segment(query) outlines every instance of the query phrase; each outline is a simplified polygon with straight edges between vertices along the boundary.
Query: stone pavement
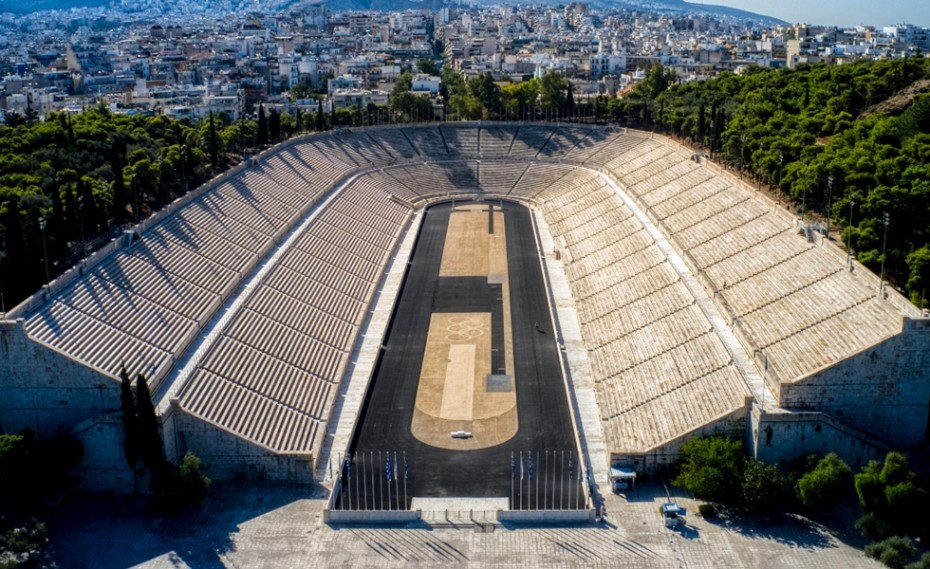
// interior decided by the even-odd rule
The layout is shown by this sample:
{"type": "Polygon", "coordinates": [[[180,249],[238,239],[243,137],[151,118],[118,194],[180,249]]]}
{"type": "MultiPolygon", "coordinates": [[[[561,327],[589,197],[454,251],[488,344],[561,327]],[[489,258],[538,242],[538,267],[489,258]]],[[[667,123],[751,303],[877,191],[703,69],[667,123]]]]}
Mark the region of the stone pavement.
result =
{"type": "Polygon", "coordinates": [[[605,523],[577,527],[431,526],[382,528],[369,526],[331,527],[322,523],[323,489],[223,485],[214,488],[203,510],[174,520],[147,515],[141,500],[95,495],[77,496],[49,519],[51,555],[60,568],[118,568],[135,566],[156,569],[180,568],[401,567],[417,566],[494,567],[579,567],[707,569],[736,568],[882,568],[828,529],[800,517],[785,515],[766,520],[706,521],[696,515],[698,502],[685,497],[674,498],[689,510],[688,523],[682,530],[666,530],[657,509],[664,500],[664,488],[644,483],[631,493],[629,501],[613,495],[607,498],[608,517],[605,523]]]}

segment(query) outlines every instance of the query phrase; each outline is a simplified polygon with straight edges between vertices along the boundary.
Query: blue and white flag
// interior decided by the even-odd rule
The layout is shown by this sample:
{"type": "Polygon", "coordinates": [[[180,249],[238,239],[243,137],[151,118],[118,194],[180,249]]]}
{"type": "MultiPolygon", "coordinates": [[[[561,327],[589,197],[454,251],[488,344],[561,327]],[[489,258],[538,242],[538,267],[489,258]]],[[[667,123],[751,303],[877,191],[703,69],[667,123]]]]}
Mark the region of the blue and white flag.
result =
{"type": "Polygon", "coordinates": [[[390,458],[390,454],[388,453],[385,464],[385,470],[386,478],[388,482],[392,481],[392,471],[390,458]]]}
{"type": "Polygon", "coordinates": [[[351,453],[347,454],[345,461],[346,471],[346,472],[348,480],[352,480],[352,472],[351,453]]]}
{"type": "Polygon", "coordinates": [[[399,479],[398,474],[399,461],[397,459],[396,452],[396,450],[394,454],[393,473],[393,477],[396,481],[397,480],[399,479]]]}
{"type": "Polygon", "coordinates": [[[520,480],[522,481],[524,478],[524,467],[523,454],[521,450],[520,455],[520,480]]]}
{"type": "Polygon", "coordinates": [[[329,480],[333,480],[333,472],[332,461],[332,457],[330,457],[328,463],[328,478],[329,480]]]}
{"type": "Polygon", "coordinates": [[[511,454],[511,459],[510,463],[511,467],[511,477],[513,481],[515,479],[516,465],[516,463],[513,451],[511,454]]]}
{"type": "Polygon", "coordinates": [[[404,480],[406,481],[408,478],[408,464],[405,452],[403,454],[403,464],[404,480]]]}
{"type": "Polygon", "coordinates": [[[571,456],[570,455],[568,462],[568,473],[570,482],[573,478],[573,465],[571,456]]]}
{"type": "Polygon", "coordinates": [[[528,478],[531,482],[533,479],[534,472],[533,465],[532,452],[528,452],[528,478]]]}

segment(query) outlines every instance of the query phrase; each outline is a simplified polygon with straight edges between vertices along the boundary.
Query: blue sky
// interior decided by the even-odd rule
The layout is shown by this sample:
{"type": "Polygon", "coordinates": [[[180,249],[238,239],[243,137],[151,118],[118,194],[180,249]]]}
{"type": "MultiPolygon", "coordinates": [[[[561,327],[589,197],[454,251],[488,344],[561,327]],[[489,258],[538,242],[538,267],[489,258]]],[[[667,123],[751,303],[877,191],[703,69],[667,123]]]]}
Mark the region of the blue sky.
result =
{"type": "Polygon", "coordinates": [[[695,3],[725,5],[775,17],[790,22],[806,22],[814,24],[845,25],[854,25],[861,24],[881,26],[904,22],[926,27],[930,27],[930,1],[925,0],[732,0],[689,0],[695,3]]]}

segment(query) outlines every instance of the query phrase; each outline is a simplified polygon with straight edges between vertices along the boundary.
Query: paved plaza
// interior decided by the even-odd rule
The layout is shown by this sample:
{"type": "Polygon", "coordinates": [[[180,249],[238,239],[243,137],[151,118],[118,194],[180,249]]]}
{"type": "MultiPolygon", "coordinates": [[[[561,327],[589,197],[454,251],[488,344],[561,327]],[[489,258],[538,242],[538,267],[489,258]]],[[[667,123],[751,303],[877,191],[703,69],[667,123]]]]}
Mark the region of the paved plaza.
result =
{"type": "Polygon", "coordinates": [[[724,568],[829,568],[882,567],[863,556],[858,536],[839,533],[803,518],[789,515],[769,519],[703,520],[696,514],[698,502],[685,496],[674,498],[689,509],[688,523],[682,530],[666,530],[657,509],[665,496],[662,485],[639,485],[627,500],[613,495],[607,501],[608,517],[604,523],[573,527],[514,527],[467,523],[466,512],[449,512],[447,523],[434,514],[432,523],[411,527],[329,526],[322,522],[325,488],[315,490],[249,486],[216,486],[202,511],[175,519],[155,517],[145,514],[142,500],[83,495],[70,500],[49,522],[52,556],[59,567],[104,569],[136,566],[155,569],[185,568],[396,567],[422,566],[517,567],[724,568]]]}

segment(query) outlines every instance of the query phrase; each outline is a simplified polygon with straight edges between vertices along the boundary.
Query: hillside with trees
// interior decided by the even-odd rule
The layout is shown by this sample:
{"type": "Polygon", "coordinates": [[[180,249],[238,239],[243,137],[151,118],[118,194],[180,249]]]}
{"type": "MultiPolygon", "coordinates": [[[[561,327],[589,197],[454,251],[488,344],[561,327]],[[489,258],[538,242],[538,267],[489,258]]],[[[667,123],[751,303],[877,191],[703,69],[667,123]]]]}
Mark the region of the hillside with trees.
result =
{"type": "MultiPolygon", "coordinates": [[[[577,104],[570,81],[553,73],[522,82],[501,84],[485,74],[466,81],[448,65],[441,70],[441,91],[446,120],[552,120],[611,121],[632,127],[666,133],[704,149],[715,159],[780,192],[794,202],[802,216],[828,230],[842,229],[835,237],[869,268],[879,273],[888,219],[884,274],[920,306],[924,306],[930,275],[930,106],[930,63],[926,57],[833,66],[821,65],[779,70],[748,67],[741,74],[725,73],[709,81],[680,84],[672,71],[655,65],[622,99],[590,98],[577,104]]],[[[244,153],[309,129],[434,120],[429,100],[409,93],[410,77],[405,75],[390,96],[387,110],[375,107],[338,109],[325,115],[321,103],[315,112],[294,116],[258,107],[257,119],[233,122],[215,115],[196,122],[116,114],[97,106],[75,116],[52,114],[43,121],[14,116],[0,127],[0,292],[7,310],[45,283],[45,254],[52,279],[84,255],[134,221],[138,220],[240,160],[244,153]]]]}
{"type": "Polygon", "coordinates": [[[838,238],[850,246],[857,259],[876,272],[881,268],[885,213],[888,221],[885,275],[902,288],[914,303],[924,307],[930,274],[930,93],[914,87],[930,76],[930,63],[926,58],[892,60],[833,66],[821,65],[779,70],[750,67],[739,75],[727,73],[708,81],[677,85],[674,76],[660,67],[653,67],[629,95],[608,105],[611,118],[632,127],[664,132],[706,148],[712,157],[782,191],[807,219],[844,228],[838,238]],[[893,98],[895,105],[880,105],[893,98]]]}
{"type": "Polygon", "coordinates": [[[123,227],[143,218],[240,160],[244,152],[291,135],[296,129],[295,118],[273,112],[266,119],[262,108],[257,120],[230,122],[224,117],[211,115],[198,122],[172,120],[167,117],[117,114],[96,106],[76,115],[55,113],[42,120],[8,114],[6,125],[0,125],[0,290],[5,311],[45,284],[45,257],[47,253],[49,277],[53,278],[119,233],[123,227]]]}

